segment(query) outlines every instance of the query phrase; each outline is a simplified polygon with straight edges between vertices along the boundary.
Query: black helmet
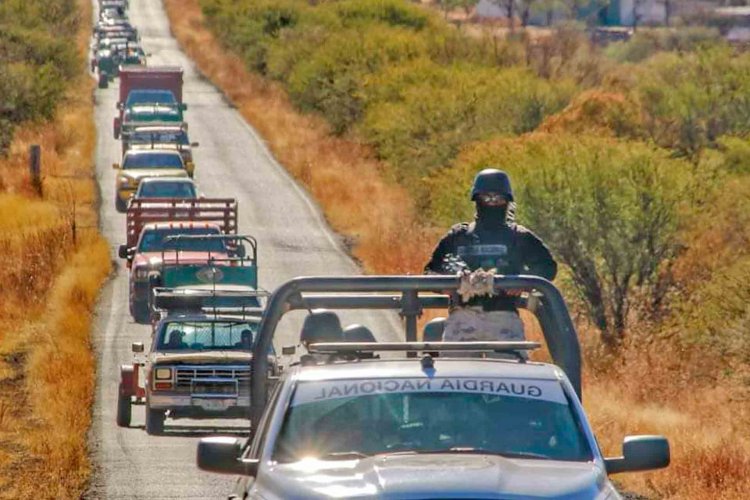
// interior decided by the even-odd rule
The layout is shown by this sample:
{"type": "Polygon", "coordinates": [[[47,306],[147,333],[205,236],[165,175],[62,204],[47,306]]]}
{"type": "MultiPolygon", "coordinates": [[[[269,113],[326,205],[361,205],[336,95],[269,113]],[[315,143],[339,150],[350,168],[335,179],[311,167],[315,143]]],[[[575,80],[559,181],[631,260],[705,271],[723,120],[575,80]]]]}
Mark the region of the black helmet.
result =
{"type": "Polygon", "coordinates": [[[508,201],[513,201],[513,195],[509,177],[504,171],[492,168],[488,168],[479,172],[474,179],[471,195],[471,199],[475,200],[477,195],[483,193],[499,193],[507,197],[508,201]]]}

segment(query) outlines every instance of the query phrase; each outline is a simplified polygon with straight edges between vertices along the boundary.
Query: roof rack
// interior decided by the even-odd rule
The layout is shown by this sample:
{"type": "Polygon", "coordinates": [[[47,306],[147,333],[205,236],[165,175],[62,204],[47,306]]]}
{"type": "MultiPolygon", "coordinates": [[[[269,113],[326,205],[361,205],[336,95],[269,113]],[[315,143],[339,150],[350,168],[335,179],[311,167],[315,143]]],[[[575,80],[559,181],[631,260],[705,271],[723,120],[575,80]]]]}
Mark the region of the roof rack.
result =
{"type": "Polygon", "coordinates": [[[451,351],[474,352],[506,352],[527,351],[540,348],[541,344],[537,342],[519,341],[501,341],[485,342],[479,341],[477,342],[357,342],[316,343],[308,345],[309,353],[327,354],[359,352],[381,352],[428,351],[432,352],[451,351]]]}
{"type": "MultiPolygon", "coordinates": [[[[397,311],[404,320],[406,342],[416,342],[418,319],[425,309],[446,309],[450,302],[446,292],[455,292],[461,283],[456,275],[428,275],[424,276],[355,276],[295,278],[280,286],[272,295],[266,307],[257,335],[252,363],[251,392],[251,415],[253,428],[257,428],[268,396],[268,359],[264,354],[271,348],[277,326],[283,315],[294,310],[311,310],[317,308],[346,309],[376,309],[397,311]]],[[[542,328],[545,341],[553,360],[567,375],[577,395],[581,399],[581,354],[579,341],[562,295],[552,283],[542,277],[521,275],[495,275],[493,290],[497,293],[507,290],[530,292],[528,299],[517,301],[517,307],[526,309],[535,315],[542,328]]]]}

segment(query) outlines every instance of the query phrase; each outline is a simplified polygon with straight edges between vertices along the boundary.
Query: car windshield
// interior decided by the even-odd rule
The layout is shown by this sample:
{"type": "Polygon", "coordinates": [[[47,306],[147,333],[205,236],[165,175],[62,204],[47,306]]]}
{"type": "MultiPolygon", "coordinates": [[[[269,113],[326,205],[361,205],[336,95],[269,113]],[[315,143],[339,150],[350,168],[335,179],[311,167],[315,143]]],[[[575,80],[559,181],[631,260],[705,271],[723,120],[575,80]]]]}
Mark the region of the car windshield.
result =
{"type": "Polygon", "coordinates": [[[242,321],[233,322],[227,321],[208,321],[186,322],[167,322],[161,330],[157,344],[158,350],[209,350],[213,349],[230,350],[251,350],[253,346],[257,329],[257,323],[242,321]]]}
{"type": "Polygon", "coordinates": [[[168,181],[158,181],[156,182],[142,182],[140,183],[137,197],[148,198],[196,198],[195,186],[190,182],[168,181]]]}
{"type": "Polygon", "coordinates": [[[166,250],[176,250],[194,252],[228,253],[224,241],[213,239],[186,239],[167,242],[163,241],[169,236],[180,235],[216,235],[220,234],[218,228],[163,228],[146,230],[143,234],[138,248],[139,252],[160,252],[166,250]]]}
{"type": "Polygon", "coordinates": [[[128,107],[139,104],[157,104],[176,105],[177,102],[173,93],[167,90],[133,90],[128,95],[126,102],[126,107],[128,107]]]}
{"type": "Polygon", "coordinates": [[[517,458],[587,461],[592,459],[592,454],[559,382],[552,380],[531,380],[511,378],[452,378],[382,379],[302,382],[298,384],[274,449],[274,459],[285,464],[306,458],[333,459],[346,459],[391,453],[481,453],[517,458]]]}
{"type": "Polygon", "coordinates": [[[170,131],[164,130],[166,131],[135,131],[127,138],[127,142],[131,144],[169,144],[190,145],[187,134],[182,130],[170,131]]]}
{"type": "Polygon", "coordinates": [[[179,153],[163,153],[133,154],[126,155],[123,162],[123,168],[128,169],[149,168],[180,169],[184,168],[183,162],[179,153]]]}

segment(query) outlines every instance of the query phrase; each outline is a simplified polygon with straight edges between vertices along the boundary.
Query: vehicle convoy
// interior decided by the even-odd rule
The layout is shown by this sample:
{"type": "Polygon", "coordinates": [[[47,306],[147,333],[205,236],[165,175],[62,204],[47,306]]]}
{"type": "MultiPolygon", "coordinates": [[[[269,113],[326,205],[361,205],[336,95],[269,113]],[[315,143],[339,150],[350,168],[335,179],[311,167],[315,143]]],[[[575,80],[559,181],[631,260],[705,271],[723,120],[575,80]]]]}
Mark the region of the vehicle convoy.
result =
{"type": "Polygon", "coordinates": [[[120,71],[120,77],[119,100],[117,104],[118,114],[114,120],[113,126],[115,139],[119,138],[123,123],[132,124],[140,122],[184,122],[183,111],[187,109],[183,101],[183,68],[168,66],[153,67],[135,66],[123,66],[120,71]],[[142,98],[131,98],[128,104],[129,95],[134,91],[152,91],[141,93],[142,98]],[[146,99],[146,94],[153,100],[146,99]],[[159,93],[153,93],[153,91],[163,91],[159,93]]]}
{"type": "Polygon", "coordinates": [[[186,128],[182,124],[166,123],[154,123],[147,125],[139,125],[131,127],[130,130],[121,132],[121,138],[123,154],[129,150],[149,150],[153,149],[168,150],[175,150],[179,152],[191,172],[194,168],[192,149],[199,146],[198,142],[190,142],[186,128]]]}
{"type": "MultiPolygon", "coordinates": [[[[150,435],[163,433],[166,418],[249,418],[250,400],[250,365],[254,341],[260,320],[259,315],[247,314],[249,304],[253,311],[258,298],[253,294],[227,294],[220,291],[210,291],[203,294],[186,297],[165,296],[171,308],[156,326],[149,351],[145,359],[121,366],[118,389],[117,424],[126,428],[131,424],[132,404],[145,404],[145,429],[150,435]],[[221,300],[224,307],[223,312],[217,313],[205,308],[196,299],[221,300]]],[[[279,372],[277,359],[272,350],[267,353],[267,361],[274,376],[279,372]]],[[[144,351],[143,343],[133,343],[133,351],[137,356],[144,351]]]]}
{"type": "MultiPolygon", "coordinates": [[[[546,498],[583,499],[620,498],[607,474],[659,468],[669,464],[669,444],[661,436],[634,436],[625,438],[622,457],[603,458],[581,404],[581,355],[576,334],[560,292],[546,279],[528,276],[494,276],[493,292],[523,292],[517,304],[535,316],[555,364],[528,361],[521,353],[540,346],[533,342],[416,342],[417,319],[424,309],[447,308],[449,298],[441,293],[457,290],[461,283],[456,276],[371,276],[355,277],[298,278],[284,284],[269,298],[254,346],[251,388],[252,436],[246,441],[228,437],[202,438],[197,451],[197,465],[204,470],[241,476],[230,498],[300,499],[337,497],[356,498],[546,498]],[[267,352],[283,315],[291,311],[310,311],[299,335],[306,352],[299,361],[283,371],[272,392],[268,360],[258,354],[267,352]],[[387,309],[398,311],[405,321],[407,342],[377,343],[364,325],[343,329],[335,310],[387,309]]],[[[284,348],[285,355],[295,350],[284,348]]]]}
{"type": "Polygon", "coordinates": [[[237,205],[234,199],[175,199],[148,198],[133,200],[127,212],[126,244],[119,246],[119,257],[127,260],[129,271],[129,303],[131,315],[137,322],[148,323],[150,316],[150,297],[152,288],[159,283],[162,263],[165,258],[184,264],[205,264],[211,259],[228,258],[234,250],[221,240],[193,240],[171,243],[166,238],[177,235],[212,235],[237,234],[237,205]]]}
{"type": "Polygon", "coordinates": [[[185,164],[179,152],[172,150],[142,150],[140,151],[128,151],[123,156],[122,164],[113,163],[113,169],[120,171],[116,177],[116,188],[115,207],[120,212],[125,212],[129,201],[135,194],[141,181],[146,178],[173,177],[192,177],[192,173],[185,164]]]}

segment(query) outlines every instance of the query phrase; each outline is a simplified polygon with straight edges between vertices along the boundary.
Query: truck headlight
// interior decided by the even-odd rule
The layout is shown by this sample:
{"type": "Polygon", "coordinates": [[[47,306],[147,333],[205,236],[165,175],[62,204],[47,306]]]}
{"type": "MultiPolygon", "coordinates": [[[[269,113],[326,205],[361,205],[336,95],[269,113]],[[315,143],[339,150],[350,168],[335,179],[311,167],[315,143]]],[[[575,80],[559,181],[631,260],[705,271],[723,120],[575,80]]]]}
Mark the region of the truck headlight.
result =
{"type": "Polygon", "coordinates": [[[146,267],[136,267],[134,271],[134,276],[136,280],[144,280],[148,277],[149,269],[146,267]]]}
{"type": "Polygon", "coordinates": [[[172,369],[170,368],[156,368],[154,371],[154,376],[155,380],[170,380],[172,377],[172,369]]]}
{"type": "Polygon", "coordinates": [[[129,186],[133,180],[129,177],[125,176],[121,176],[118,180],[120,184],[124,187],[129,186]]]}

